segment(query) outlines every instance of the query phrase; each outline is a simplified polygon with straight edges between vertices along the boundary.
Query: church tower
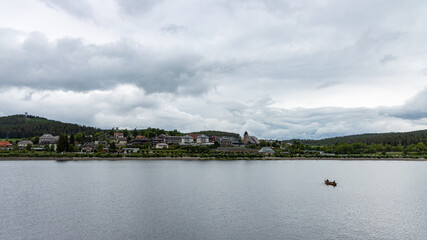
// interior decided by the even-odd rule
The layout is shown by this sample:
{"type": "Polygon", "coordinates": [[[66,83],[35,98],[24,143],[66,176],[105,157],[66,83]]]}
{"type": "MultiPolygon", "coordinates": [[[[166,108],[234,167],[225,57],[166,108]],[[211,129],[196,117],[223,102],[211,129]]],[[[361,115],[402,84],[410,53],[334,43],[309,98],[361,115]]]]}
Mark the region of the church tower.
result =
{"type": "Polygon", "coordinates": [[[243,142],[246,146],[248,144],[249,140],[249,136],[246,130],[243,137],[243,142]]]}

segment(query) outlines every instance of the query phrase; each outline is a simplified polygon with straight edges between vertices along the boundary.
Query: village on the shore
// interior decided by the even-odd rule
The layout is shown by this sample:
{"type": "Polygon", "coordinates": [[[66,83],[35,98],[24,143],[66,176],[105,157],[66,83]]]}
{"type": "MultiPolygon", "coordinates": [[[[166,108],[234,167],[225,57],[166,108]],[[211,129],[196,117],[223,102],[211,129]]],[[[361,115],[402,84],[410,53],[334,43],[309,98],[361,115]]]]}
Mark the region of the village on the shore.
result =
{"type": "Polygon", "coordinates": [[[173,136],[165,134],[161,134],[150,137],[142,135],[135,135],[130,131],[121,131],[117,129],[113,134],[105,133],[93,135],[87,134],[66,135],[64,134],[56,136],[48,133],[28,139],[23,139],[15,141],[0,141],[0,149],[11,151],[54,152],[69,152],[81,154],[93,154],[97,153],[106,154],[134,154],[144,152],[144,153],[162,150],[190,149],[194,152],[208,152],[215,149],[219,149],[224,152],[243,152],[257,154],[271,155],[276,153],[275,148],[280,149],[282,142],[278,140],[260,140],[255,136],[250,136],[246,131],[242,137],[207,135],[200,133],[190,133],[179,136],[173,136]]]}
{"type": "Polygon", "coordinates": [[[115,128],[104,130],[93,128],[89,131],[81,131],[74,133],[54,135],[46,132],[40,136],[35,136],[27,131],[22,133],[30,137],[0,139],[0,159],[25,157],[48,158],[66,157],[71,158],[120,158],[124,157],[145,158],[178,158],[189,157],[215,159],[240,159],[281,158],[393,158],[409,158],[426,159],[427,146],[424,142],[424,138],[420,137],[413,133],[404,138],[400,136],[392,138],[378,138],[379,144],[374,141],[369,143],[357,141],[353,142],[336,141],[331,144],[313,144],[308,141],[292,140],[278,140],[260,139],[250,134],[246,131],[241,135],[234,133],[218,131],[206,131],[186,133],[182,133],[176,130],[170,131],[154,128],[128,130],[115,128]]]}

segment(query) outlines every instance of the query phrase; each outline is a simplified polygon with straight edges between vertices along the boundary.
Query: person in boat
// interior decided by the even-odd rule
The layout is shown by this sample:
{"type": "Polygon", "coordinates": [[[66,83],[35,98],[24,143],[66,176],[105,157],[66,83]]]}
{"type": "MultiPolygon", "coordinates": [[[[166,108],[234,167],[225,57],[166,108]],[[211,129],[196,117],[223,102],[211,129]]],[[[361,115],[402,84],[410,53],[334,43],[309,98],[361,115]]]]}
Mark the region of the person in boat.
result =
{"type": "Polygon", "coordinates": [[[329,182],[329,180],[327,178],[325,182],[329,182]]]}

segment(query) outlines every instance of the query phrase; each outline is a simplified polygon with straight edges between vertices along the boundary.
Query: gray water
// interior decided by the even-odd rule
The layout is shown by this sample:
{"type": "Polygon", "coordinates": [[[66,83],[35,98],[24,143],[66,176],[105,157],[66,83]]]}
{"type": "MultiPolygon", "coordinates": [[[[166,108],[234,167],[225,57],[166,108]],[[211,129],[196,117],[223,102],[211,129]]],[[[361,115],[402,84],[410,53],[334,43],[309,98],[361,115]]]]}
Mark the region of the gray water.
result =
{"type": "Polygon", "coordinates": [[[343,161],[89,161],[67,162],[45,161],[0,161],[0,239],[427,239],[427,162],[343,161]],[[324,178],[335,179],[339,185],[335,188],[323,184],[324,178]]]}

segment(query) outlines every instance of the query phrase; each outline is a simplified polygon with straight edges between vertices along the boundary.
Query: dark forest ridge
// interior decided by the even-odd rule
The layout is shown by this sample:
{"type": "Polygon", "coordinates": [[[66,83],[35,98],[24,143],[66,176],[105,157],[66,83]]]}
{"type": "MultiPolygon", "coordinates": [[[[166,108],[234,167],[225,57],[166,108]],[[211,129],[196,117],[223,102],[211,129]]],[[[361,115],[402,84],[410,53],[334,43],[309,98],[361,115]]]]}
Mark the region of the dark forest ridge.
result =
{"type": "Polygon", "coordinates": [[[416,144],[420,142],[427,144],[427,130],[416,130],[418,131],[402,132],[380,133],[370,133],[329,138],[318,140],[297,140],[304,144],[313,145],[333,145],[337,143],[343,142],[348,144],[355,143],[362,143],[371,144],[373,143],[380,144],[399,145],[397,144],[405,145],[416,144]]]}
{"type": "Polygon", "coordinates": [[[19,115],[15,115],[0,117],[0,138],[27,138],[36,136],[40,136],[46,133],[57,135],[65,133],[66,134],[75,134],[79,132],[87,133],[91,132],[95,132],[99,130],[97,128],[79,125],[77,124],[65,123],[36,116],[20,114],[19,115]]]}
{"type": "MultiPolygon", "coordinates": [[[[66,134],[75,134],[79,132],[93,134],[100,131],[111,131],[109,130],[103,130],[93,127],[85,126],[69,123],[65,123],[58,121],[36,116],[21,114],[0,117],[0,138],[28,138],[36,136],[40,136],[46,133],[57,135],[65,133],[66,134]]],[[[239,138],[239,134],[235,133],[212,130],[196,132],[194,132],[200,134],[224,136],[229,136],[239,138]]],[[[165,131],[161,129],[153,128],[148,128],[149,132],[146,136],[153,137],[149,134],[167,134],[175,136],[176,135],[185,135],[177,131],[165,131]]],[[[120,133],[126,130],[119,130],[120,133]]],[[[128,130],[133,133],[129,128],[128,130]]]]}

